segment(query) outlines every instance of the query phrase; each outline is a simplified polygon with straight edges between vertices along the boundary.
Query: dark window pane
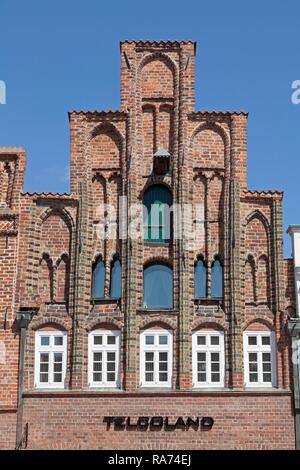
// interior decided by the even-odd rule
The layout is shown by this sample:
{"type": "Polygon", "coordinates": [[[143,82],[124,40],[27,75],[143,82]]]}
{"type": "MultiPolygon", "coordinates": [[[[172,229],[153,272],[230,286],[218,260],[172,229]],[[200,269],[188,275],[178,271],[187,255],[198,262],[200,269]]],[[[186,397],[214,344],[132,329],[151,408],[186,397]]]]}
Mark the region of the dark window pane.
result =
{"type": "Polygon", "coordinates": [[[111,299],[112,298],[117,299],[121,298],[122,286],[122,273],[121,264],[119,260],[115,260],[112,267],[111,272],[110,294],[111,299]]]}
{"type": "Polygon", "coordinates": [[[167,345],[168,343],[168,336],[159,336],[159,344],[162,345],[167,345]]]}
{"type": "Polygon", "coordinates": [[[266,382],[271,382],[271,373],[263,373],[263,381],[266,382]]]}
{"type": "Polygon", "coordinates": [[[94,345],[101,345],[103,340],[102,341],[102,336],[96,335],[98,336],[94,336],[94,345]]]}
{"type": "Polygon", "coordinates": [[[102,380],[102,374],[100,373],[94,373],[93,376],[93,381],[96,382],[101,382],[102,380]]]}
{"type": "Polygon", "coordinates": [[[255,336],[249,336],[248,339],[248,345],[257,345],[257,337],[255,336]]]}
{"type": "Polygon", "coordinates": [[[173,274],[172,269],[165,265],[161,264],[155,264],[145,268],[144,273],[144,308],[152,308],[156,309],[161,308],[172,308],[173,304],[173,274]]]}
{"type": "Polygon", "coordinates": [[[219,345],[219,336],[211,336],[211,345],[219,345]]]}
{"type": "Polygon", "coordinates": [[[215,260],[212,266],[211,275],[211,298],[221,299],[223,296],[223,269],[221,264],[219,260],[215,260]]]}
{"type": "Polygon", "coordinates": [[[168,188],[162,185],[153,185],[145,192],[143,201],[144,207],[144,240],[148,242],[160,243],[169,241],[171,237],[171,219],[170,208],[172,205],[172,194],[168,188]]]}
{"type": "Polygon", "coordinates": [[[205,345],[206,343],[206,337],[204,336],[197,336],[197,344],[200,345],[205,345]]]}
{"type": "Polygon", "coordinates": [[[116,344],[116,337],[114,336],[108,336],[107,339],[107,343],[108,345],[112,345],[116,344]]]}
{"type": "Polygon", "coordinates": [[[250,382],[258,382],[258,374],[254,373],[250,373],[249,376],[250,374],[250,382]]]}
{"type": "Polygon", "coordinates": [[[153,345],[154,343],[154,336],[152,335],[147,335],[145,339],[145,343],[148,345],[153,345]]]}
{"type": "Polygon", "coordinates": [[[105,273],[105,269],[103,261],[99,259],[94,267],[93,271],[92,282],[92,297],[95,299],[100,299],[104,297],[104,293],[105,273]]]}
{"type": "Polygon", "coordinates": [[[54,382],[57,383],[62,382],[62,374],[60,373],[54,373],[54,382]]]}
{"type": "Polygon", "coordinates": [[[41,346],[49,346],[49,336],[42,336],[41,339],[41,346]]]}
{"type": "Polygon", "coordinates": [[[100,362],[102,359],[102,352],[95,352],[94,355],[94,362],[100,362]]]}
{"type": "Polygon", "coordinates": [[[270,345],[270,336],[262,336],[262,345],[270,345]]]}
{"type": "Polygon", "coordinates": [[[61,336],[55,336],[54,339],[54,345],[57,346],[62,346],[63,344],[63,337],[61,336]]]}
{"type": "Polygon", "coordinates": [[[115,361],[115,352],[108,352],[107,355],[107,361],[115,361]]]}
{"type": "Polygon", "coordinates": [[[162,382],[167,382],[168,380],[168,374],[166,373],[159,373],[159,381],[162,382]]]}
{"type": "Polygon", "coordinates": [[[107,381],[110,382],[114,382],[115,380],[115,373],[110,373],[112,372],[108,373],[107,374],[107,381]]]}
{"type": "Polygon", "coordinates": [[[220,380],[220,374],[218,373],[212,373],[211,376],[211,381],[214,382],[219,382],[220,380]]]}
{"type": "Polygon", "coordinates": [[[206,267],[203,262],[200,258],[197,262],[194,269],[194,295],[196,299],[206,298],[206,289],[207,275],[207,271],[206,267]]]}

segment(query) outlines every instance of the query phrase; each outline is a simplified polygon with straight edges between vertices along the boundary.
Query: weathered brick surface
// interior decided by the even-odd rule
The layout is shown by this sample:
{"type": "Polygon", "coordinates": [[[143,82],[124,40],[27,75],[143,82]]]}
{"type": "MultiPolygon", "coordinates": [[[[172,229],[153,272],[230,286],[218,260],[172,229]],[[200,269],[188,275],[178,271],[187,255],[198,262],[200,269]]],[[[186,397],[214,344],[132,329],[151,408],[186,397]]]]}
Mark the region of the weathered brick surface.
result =
{"type": "MultiPolygon", "coordinates": [[[[282,193],[274,191],[247,191],[247,114],[243,112],[194,112],[194,66],[195,42],[172,42],[124,41],[121,45],[121,111],[70,112],[71,162],[71,194],[22,193],[26,157],[22,149],[0,149],[0,340],[5,352],[5,360],[0,360],[0,406],[11,413],[0,415],[1,423],[9,429],[0,447],[13,447],[17,398],[19,336],[16,330],[15,315],[19,308],[38,308],[27,334],[24,388],[26,393],[34,389],[34,333],[41,328],[63,329],[68,332],[67,388],[78,392],[88,389],[88,332],[97,326],[121,330],[121,390],[107,395],[66,397],[26,395],[23,424],[29,423],[29,448],[127,448],[292,448],[294,444],[293,414],[290,390],[292,382],[286,326],[287,316],[294,313],[292,263],[282,257],[282,193]],[[181,222],[183,239],[155,246],[144,243],[141,226],[139,240],[126,240],[119,238],[118,196],[127,196],[129,205],[142,202],[144,193],[152,184],[163,184],[172,191],[173,202],[186,208],[189,204],[200,205],[199,212],[193,207],[192,222],[186,213],[181,222]],[[174,330],[173,390],[187,391],[189,395],[171,396],[162,392],[151,397],[140,396],[139,339],[141,329],[160,326],[174,330]],[[221,329],[225,334],[226,369],[225,390],[240,391],[236,396],[220,392],[210,395],[192,395],[192,332],[200,328],[221,329]],[[263,396],[244,391],[243,332],[248,328],[275,330],[277,340],[277,385],[282,395],[271,392],[263,396]],[[108,413],[135,416],[142,414],[171,416],[211,414],[217,421],[211,432],[144,433],[103,431],[102,416],[108,413]],[[143,308],[143,270],[146,263],[159,259],[173,267],[174,279],[173,299],[174,307],[171,311],[150,311],[143,308]],[[105,300],[93,302],[91,298],[92,264],[101,255],[105,265],[105,300]],[[200,255],[207,265],[207,301],[194,302],[194,262],[200,255]],[[211,269],[216,256],[224,265],[224,296],[220,306],[211,301],[211,269]],[[120,303],[109,298],[111,265],[117,254],[122,264],[122,299],[120,303]],[[153,155],[160,147],[171,154],[171,172],[165,175],[153,175],[153,155]],[[198,238],[192,241],[186,238],[193,225],[199,229],[198,238]],[[114,213],[99,206],[104,203],[114,207],[114,213]],[[105,230],[106,236],[99,238],[95,228],[105,230]],[[117,226],[117,237],[108,235],[117,226]]],[[[129,213],[129,224],[135,220],[129,213]]]]}

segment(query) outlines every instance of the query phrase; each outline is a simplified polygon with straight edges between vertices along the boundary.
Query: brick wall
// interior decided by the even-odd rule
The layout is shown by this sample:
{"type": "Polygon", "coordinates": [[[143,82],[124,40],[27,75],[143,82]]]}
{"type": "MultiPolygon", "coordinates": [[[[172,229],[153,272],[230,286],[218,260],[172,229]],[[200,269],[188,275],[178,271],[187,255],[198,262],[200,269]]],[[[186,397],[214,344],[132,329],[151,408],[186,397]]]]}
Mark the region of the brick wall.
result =
{"type": "Polygon", "coordinates": [[[256,449],[260,450],[275,449],[294,449],[292,404],[290,396],[277,396],[256,394],[243,396],[238,394],[197,396],[155,396],[117,396],[103,397],[99,396],[86,398],[71,396],[67,398],[57,397],[26,397],[24,421],[29,425],[28,445],[30,449],[98,449],[167,450],[256,449]],[[210,431],[189,429],[140,431],[134,430],[114,430],[113,426],[109,431],[103,421],[103,416],[130,416],[133,424],[139,416],[161,416],[170,418],[170,422],[174,423],[179,416],[191,418],[209,416],[214,418],[214,425],[210,431]]]}
{"type": "MultiPolygon", "coordinates": [[[[289,344],[286,332],[287,310],[291,313],[294,303],[292,264],[282,258],[282,193],[275,191],[247,191],[247,114],[243,112],[194,112],[194,60],[196,45],[191,41],[123,41],[121,45],[121,111],[69,112],[71,145],[71,194],[22,193],[26,154],[21,149],[1,149],[0,154],[1,197],[0,202],[0,275],[0,339],[8,354],[0,366],[0,406],[7,410],[16,406],[17,393],[19,340],[15,322],[16,311],[23,307],[38,309],[27,333],[25,372],[26,397],[23,424],[30,422],[29,448],[58,447],[104,448],[110,445],[140,447],[170,446],[200,448],[293,448],[294,432],[290,391],[292,383],[289,344]],[[34,335],[41,327],[68,331],[67,389],[79,392],[88,389],[88,332],[99,327],[121,330],[121,390],[104,397],[69,396],[65,398],[30,394],[34,387],[34,335]],[[192,217],[185,213],[180,223],[184,238],[155,246],[144,243],[142,225],[139,239],[121,239],[118,215],[119,196],[126,196],[129,205],[141,203],[146,190],[156,183],[171,190],[173,201],[185,209],[194,204],[192,217]],[[114,441],[99,422],[104,409],[136,415],[144,407],[149,415],[161,413],[175,417],[182,409],[186,413],[210,413],[218,418],[212,432],[194,434],[175,431],[171,440],[167,434],[144,434],[118,434],[119,440],[114,441]],[[174,332],[173,389],[191,395],[144,397],[140,388],[139,353],[140,332],[150,326],[168,328],[174,332]],[[202,328],[221,330],[225,333],[226,370],[224,391],[210,396],[192,394],[192,332],[202,328]],[[244,391],[243,332],[247,329],[264,329],[276,332],[277,392],[261,395],[244,391]],[[153,260],[165,262],[173,268],[173,308],[169,311],[153,311],[143,308],[143,269],[153,260]],[[207,299],[199,302],[194,301],[194,263],[199,255],[207,267],[207,299]],[[93,301],[91,297],[93,263],[101,255],[105,265],[104,300],[93,301]],[[224,294],[220,306],[211,300],[211,271],[216,258],[224,265],[224,294]],[[112,262],[117,255],[122,264],[122,301],[110,299],[109,291],[112,262]],[[170,172],[164,175],[153,173],[153,155],[159,148],[170,153],[170,172]],[[197,239],[188,239],[187,235],[195,225],[199,230],[197,239]],[[117,237],[108,236],[115,226],[117,237]]],[[[135,215],[128,213],[128,223],[136,223],[135,215]]]]}

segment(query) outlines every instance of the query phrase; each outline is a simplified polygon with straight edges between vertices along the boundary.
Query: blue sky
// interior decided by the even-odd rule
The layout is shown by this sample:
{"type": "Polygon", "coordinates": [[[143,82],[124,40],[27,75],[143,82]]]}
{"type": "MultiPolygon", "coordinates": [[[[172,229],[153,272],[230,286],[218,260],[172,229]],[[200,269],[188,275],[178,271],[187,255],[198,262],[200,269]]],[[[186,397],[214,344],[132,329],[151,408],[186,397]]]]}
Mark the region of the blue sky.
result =
{"type": "MultiPolygon", "coordinates": [[[[300,78],[300,0],[284,2],[280,0],[215,0],[211,2],[200,0],[165,0],[146,2],[131,0],[105,2],[96,0],[0,0],[0,79],[5,81],[7,89],[7,105],[0,105],[0,145],[21,145],[26,149],[28,162],[25,189],[29,191],[68,191],[69,141],[69,126],[67,112],[73,109],[117,109],[119,105],[119,40],[124,39],[192,39],[197,40],[196,75],[196,109],[219,110],[245,110],[249,112],[248,138],[248,185],[250,189],[284,189],[284,229],[291,223],[300,223],[299,182],[300,178],[300,106],[291,103],[291,83],[300,78]]],[[[285,235],[285,255],[290,256],[290,238],[285,235]]]]}

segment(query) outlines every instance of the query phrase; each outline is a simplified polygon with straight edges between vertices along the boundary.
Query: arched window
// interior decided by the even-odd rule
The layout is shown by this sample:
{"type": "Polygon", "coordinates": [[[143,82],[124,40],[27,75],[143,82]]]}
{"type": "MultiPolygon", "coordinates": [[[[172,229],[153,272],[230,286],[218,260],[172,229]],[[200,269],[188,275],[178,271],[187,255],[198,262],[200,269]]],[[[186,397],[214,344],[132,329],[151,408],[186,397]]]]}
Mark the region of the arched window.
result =
{"type": "Polygon", "coordinates": [[[122,270],[120,261],[116,258],[112,264],[111,269],[110,291],[110,297],[114,299],[119,299],[121,298],[122,286],[122,270]]]}
{"type": "Polygon", "coordinates": [[[195,299],[205,299],[206,297],[206,291],[207,273],[207,269],[202,256],[199,256],[195,264],[194,269],[194,295],[195,299]]]}
{"type": "Polygon", "coordinates": [[[212,263],[211,276],[211,298],[214,299],[222,299],[223,295],[223,268],[221,263],[218,257],[216,257],[214,262],[212,263]]]}
{"type": "Polygon", "coordinates": [[[164,264],[156,263],[147,266],[144,270],[144,307],[151,309],[168,309],[173,307],[173,273],[171,268],[164,264]]]}
{"type": "Polygon", "coordinates": [[[99,257],[96,261],[93,267],[92,280],[92,298],[95,299],[100,299],[104,298],[105,273],[105,266],[103,261],[101,257],[99,257]]]}
{"type": "Polygon", "coordinates": [[[166,243],[170,241],[171,237],[171,219],[170,208],[172,205],[172,193],[168,188],[162,185],[154,185],[145,191],[143,200],[144,208],[144,239],[146,242],[157,243],[166,243]]]}

